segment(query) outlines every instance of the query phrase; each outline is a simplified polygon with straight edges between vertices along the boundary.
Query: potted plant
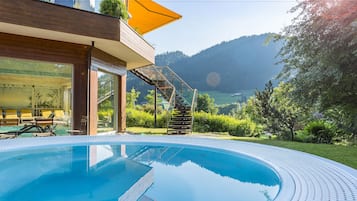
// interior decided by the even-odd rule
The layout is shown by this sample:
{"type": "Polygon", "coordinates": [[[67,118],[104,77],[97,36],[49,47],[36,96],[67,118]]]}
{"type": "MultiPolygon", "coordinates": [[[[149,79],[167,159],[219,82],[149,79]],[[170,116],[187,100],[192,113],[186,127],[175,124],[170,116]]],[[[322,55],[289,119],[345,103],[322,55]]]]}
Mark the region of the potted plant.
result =
{"type": "Polygon", "coordinates": [[[103,0],[100,4],[100,13],[103,14],[111,16],[121,18],[119,19],[127,20],[128,18],[128,12],[126,6],[124,2],[120,0],[103,0]]]}

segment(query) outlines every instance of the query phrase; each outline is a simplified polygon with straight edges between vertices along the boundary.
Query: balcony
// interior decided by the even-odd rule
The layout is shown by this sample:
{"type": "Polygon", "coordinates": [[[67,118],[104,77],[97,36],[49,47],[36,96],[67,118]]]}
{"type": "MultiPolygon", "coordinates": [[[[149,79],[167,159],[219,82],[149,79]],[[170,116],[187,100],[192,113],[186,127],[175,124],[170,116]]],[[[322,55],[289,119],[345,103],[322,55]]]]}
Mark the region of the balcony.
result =
{"type": "Polygon", "coordinates": [[[93,41],[95,47],[109,54],[126,62],[128,70],[154,63],[154,48],[148,43],[135,31],[125,22],[117,18],[102,15],[97,13],[50,3],[34,0],[26,0],[16,1],[0,0],[0,32],[58,41],[80,44],[91,46],[93,41]]]}

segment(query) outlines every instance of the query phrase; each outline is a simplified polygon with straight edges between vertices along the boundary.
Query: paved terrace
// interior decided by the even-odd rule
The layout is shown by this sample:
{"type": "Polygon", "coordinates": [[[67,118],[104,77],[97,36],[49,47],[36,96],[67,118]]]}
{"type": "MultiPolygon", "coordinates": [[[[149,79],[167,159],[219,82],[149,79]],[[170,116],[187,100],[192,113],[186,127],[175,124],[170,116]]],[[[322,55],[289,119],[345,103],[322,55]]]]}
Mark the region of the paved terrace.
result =
{"type": "Polygon", "coordinates": [[[275,200],[280,201],[344,201],[357,201],[357,170],[333,161],[313,155],[297,151],[276,147],[246,142],[210,139],[184,136],[145,136],[124,135],[120,136],[95,136],[97,137],[83,136],[51,137],[41,138],[22,138],[0,141],[0,152],[10,150],[43,146],[65,144],[76,144],[121,143],[131,142],[150,143],[175,144],[194,145],[222,149],[247,155],[259,159],[272,167],[280,176],[282,183],[281,189],[275,200]]]}

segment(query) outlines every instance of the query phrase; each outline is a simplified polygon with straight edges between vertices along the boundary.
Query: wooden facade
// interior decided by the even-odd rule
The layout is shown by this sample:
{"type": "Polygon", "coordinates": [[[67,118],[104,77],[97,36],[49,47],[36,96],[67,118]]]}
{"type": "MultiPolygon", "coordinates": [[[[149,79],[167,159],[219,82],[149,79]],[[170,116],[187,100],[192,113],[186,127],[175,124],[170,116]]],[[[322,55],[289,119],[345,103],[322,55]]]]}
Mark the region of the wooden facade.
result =
{"type": "MultiPolygon", "coordinates": [[[[126,70],[147,65],[154,63],[154,49],[139,35],[124,23],[116,18],[101,15],[85,11],[34,0],[22,0],[16,1],[0,0],[0,56],[5,57],[71,64],[73,64],[72,96],[72,129],[81,129],[82,125],[81,120],[83,116],[87,116],[87,133],[95,136],[97,127],[97,114],[98,74],[97,69],[93,68],[91,64],[92,59],[96,59],[108,64],[114,68],[118,67],[126,70]]],[[[125,113],[126,99],[126,74],[116,74],[118,82],[117,83],[118,93],[115,101],[117,105],[116,118],[117,132],[124,132],[126,127],[126,117],[125,113]]]]}

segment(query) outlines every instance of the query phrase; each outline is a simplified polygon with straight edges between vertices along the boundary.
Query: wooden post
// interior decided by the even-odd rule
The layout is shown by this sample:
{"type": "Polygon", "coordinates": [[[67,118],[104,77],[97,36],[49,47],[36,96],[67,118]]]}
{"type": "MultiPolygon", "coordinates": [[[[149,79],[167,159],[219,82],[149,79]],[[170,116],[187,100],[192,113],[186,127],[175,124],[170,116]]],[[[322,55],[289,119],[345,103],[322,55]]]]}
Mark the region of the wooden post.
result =
{"type": "Polygon", "coordinates": [[[158,127],[157,126],[157,89],[155,85],[154,101],[154,128],[158,127]]]}
{"type": "Polygon", "coordinates": [[[126,130],[126,75],[118,75],[119,85],[118,103],[118,130],[116,130],[120,133],[124,133],[126,130]]]}
{"type": "Polygon", "coordinates": [[[89,122],[88,129],[88,134],[91,135],[96,135],[97,131],[97,116],[98,106],[97,102],[98,96],[98,73],[97,69],[90,69],[89,94],[89,113],[88,115],[89,119],[88,124],[89,122]]]}

